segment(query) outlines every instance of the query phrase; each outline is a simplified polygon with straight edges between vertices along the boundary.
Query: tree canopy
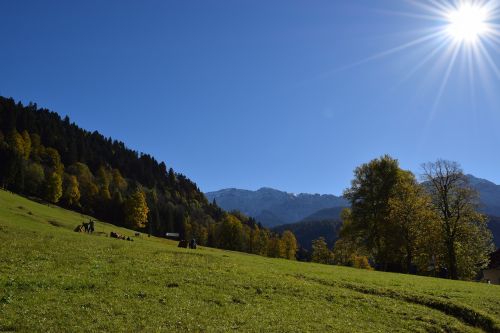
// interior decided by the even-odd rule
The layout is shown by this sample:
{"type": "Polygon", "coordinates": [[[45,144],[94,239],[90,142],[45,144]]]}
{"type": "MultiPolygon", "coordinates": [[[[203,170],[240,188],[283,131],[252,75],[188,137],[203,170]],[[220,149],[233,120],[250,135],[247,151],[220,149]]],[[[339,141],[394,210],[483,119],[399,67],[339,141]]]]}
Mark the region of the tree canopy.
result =
{"type": "Polygon", "coordinates": [[[345,191],[345,196],[350,200],[351,208],[344,211],[342,215],[343,225],[334,250],[336,262],[347,265],[366,265],[357,259],[365,257],[372,259],[376,269],[443,276],[455,279],[472,279],[488,262],[488,255],[492,250],[492,238],[486,224],[486,218],[478,212],[478,194],[468,185],[467,180],[457,163],[441,160],[423,165],[423,183],[419,183],[411,172],[403,170],[399,167],[398,161],[386,155],[362,165],[355,170],[351,187],[345,191]]]}

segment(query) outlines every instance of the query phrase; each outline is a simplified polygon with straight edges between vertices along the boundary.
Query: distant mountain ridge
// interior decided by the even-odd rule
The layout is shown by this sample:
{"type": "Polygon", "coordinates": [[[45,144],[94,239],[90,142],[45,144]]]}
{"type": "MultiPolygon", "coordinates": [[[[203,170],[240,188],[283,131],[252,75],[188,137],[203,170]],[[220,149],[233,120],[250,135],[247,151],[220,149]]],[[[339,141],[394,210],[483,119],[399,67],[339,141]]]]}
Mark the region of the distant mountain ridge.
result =
{"type": "MultiPolygon", "coordinates": [[[[248,215],[253,217],[264,225],[270,227],[277,231],[292,229],[298,238],[303,240],[303,246],[309,247],[311,235],[324,236],[331,241],[336,240],[336,235],[320,235],[319,233],[329,230],[334,233],[339,226],[335,221],[339,221],[342,209],[350,205],[345,198],[333,195],[306,194],[302,193],[297,195],[265,187],[255,191],[231,188],[206,193],[207,198],[211,201],[215,199],[218,205],[227,210],[239,210],[248,215]],[[319,226],[313,227],[314,222],[321,222],[319,226]]],[[[480,210],[490,217],[489,227],[492,231],[496,246],[500,248],[500,186],[490,181],[468,174],[467,178],[471,186],[479,192],[480,200],[480,210]]]]}
{"type": "Polygon", "coordinates": [[[266,187],[263,187],[255,191],[232,188],[206,193],[207,199],[211,201],[215,200],[219,206],[229,211],[234,210],[239,210],[245,214],[253,217],[266,226],[273,226],[291,223],[299,221],[321,210],[336,207],[344,207],[348,205],[348,201],[341,197],[333,195],[307,194],[306,193],[296,194],[289,193],[266,187]]]}
{"type": "Polygon", "coordinates": [[[480,208],[485,214],[495,216],[500,216],[500,186],[490,181],[484,179],[478,178],[474,176],[469,174],[467,177],[470,185],[478,191],[480,196],[481,207],[480,208]]]}

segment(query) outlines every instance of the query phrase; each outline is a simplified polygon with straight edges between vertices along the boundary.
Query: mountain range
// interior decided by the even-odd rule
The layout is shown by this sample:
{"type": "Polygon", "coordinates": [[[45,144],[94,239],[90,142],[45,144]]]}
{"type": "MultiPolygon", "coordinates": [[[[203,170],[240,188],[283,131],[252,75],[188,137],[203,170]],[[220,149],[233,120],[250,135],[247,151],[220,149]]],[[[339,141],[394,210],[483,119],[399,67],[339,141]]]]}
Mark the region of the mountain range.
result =
{"type": "MultiPolygon", "coordinates": [[[[311,240],[323,236],[327,239],[330,244],[335,241],[341,210],[350,205],[344,197],[327,194],[294,194],[265,187],[255,191],[232,188],[212,192],[204,193],[210,201],[215,200],[219,206],[228,211],[238,210],[254,218],[265,226],[272,228],[276,231],[291,230],[295,233],[300,244],[306,248],[310,247],[311,240]],[[332,233],[326,233],[327,229],[332,233]]],[[[478,191],[480,198],[480,210],[490,217],[489,226],[493,233],[495,244],[500,247],[500,186],[490,181],[476,177],[472,175],[467,175],[470,185],[478,191]]]]}
{"type": "Polygon", "coordinates": [[[493,216],[500,217],[500,186],[490,181],[483,179],[475,177],[472,175],[467,175],[470,185],[477,190],[480,196],[481,205],[480,208],[482,212],[488,215],[493,216]]]}
{"type": "Polygon", "coordinates": [[[231,188],[218,191],[205,193],[208,200],[211,201],[215,200],[218,205],[228,211],[234,210],[238,210],[247,215],[253,217],[265,226],[269,227],[301,221],[305,218],[322,210],[337,207],[344,207],[348,206],[348,202],[342,197],[333,195],[307,194],[303,193],[299,194],[294,194],[265,187],[254,191],[231,188]]]}

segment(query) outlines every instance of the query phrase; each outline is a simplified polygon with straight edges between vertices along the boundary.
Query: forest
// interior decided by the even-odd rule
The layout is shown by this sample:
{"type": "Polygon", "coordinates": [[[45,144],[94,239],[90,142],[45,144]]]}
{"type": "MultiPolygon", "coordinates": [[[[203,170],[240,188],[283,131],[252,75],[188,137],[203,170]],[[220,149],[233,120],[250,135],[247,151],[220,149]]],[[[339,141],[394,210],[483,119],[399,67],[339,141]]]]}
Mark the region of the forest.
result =
{"type": "Polygon", "coordinates": [[[33,102],[26,106],[9,98],[0,97],[0,186],[10,191],[87,214],[111,223],[162,237],[168,232],[176,232],[184,239],[195,238],[200,245],[253,253],[265,256],[295,259],[297,242],[293,233],[287,231],[280,234],[274,233],[263,227],[253,219],[238,212],[225,212],[214,202],[209,202],[194,182],[151,156],[127,148],[124,143],[105,136],[96,131],[90,132],[79,127],[67,117],[61,118],[57,113],[38,107],[33,102]]]}

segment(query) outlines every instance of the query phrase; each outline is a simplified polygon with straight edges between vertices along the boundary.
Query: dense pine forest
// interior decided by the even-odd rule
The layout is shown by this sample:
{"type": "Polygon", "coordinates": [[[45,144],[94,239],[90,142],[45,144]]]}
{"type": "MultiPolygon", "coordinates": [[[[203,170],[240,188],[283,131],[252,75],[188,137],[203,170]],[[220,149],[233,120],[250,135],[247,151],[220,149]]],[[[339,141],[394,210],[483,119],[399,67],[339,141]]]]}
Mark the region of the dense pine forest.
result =
{"type": "Polygon", "coordinates": [[[23,105],[10,98],[0,97],[0,186],[5,189],[93,216],[113,224],[147,232],[156,236],[163,236],[168,232],[178,232],[183,239],[196,238],[199,244],[275,257],[294,259],[297,246],[294,235],[288,231],[279,236],[264,228],[253,219],[236,212],[229,213],[224,211],[214,202],[209,202],[193,181],[151,156],[127,148],[124,143],[105,136],[96,131],[90,132],[79,127],[67,117],[62,119],[57,113],[38,108],[36,104],[23,105]]]}

